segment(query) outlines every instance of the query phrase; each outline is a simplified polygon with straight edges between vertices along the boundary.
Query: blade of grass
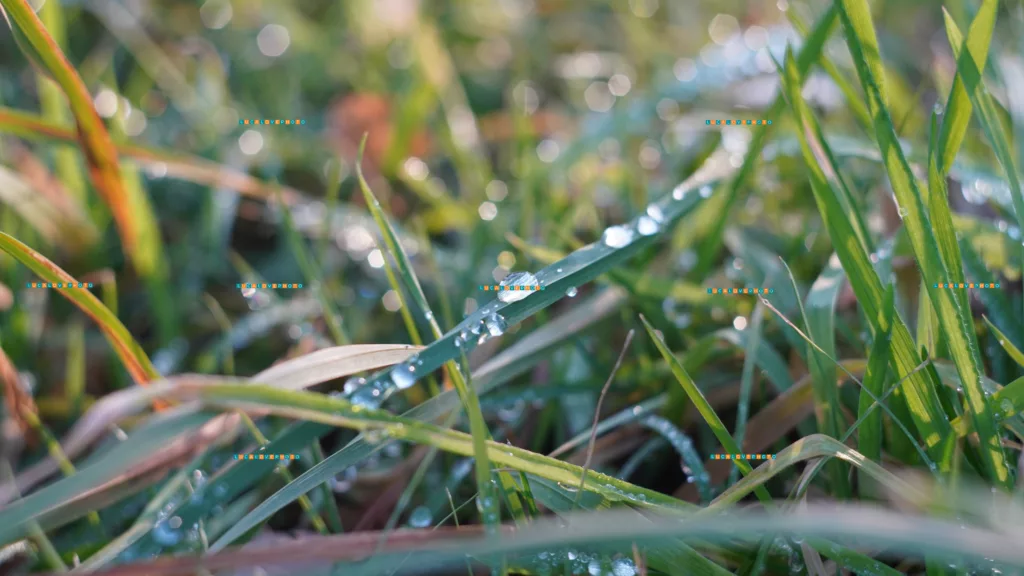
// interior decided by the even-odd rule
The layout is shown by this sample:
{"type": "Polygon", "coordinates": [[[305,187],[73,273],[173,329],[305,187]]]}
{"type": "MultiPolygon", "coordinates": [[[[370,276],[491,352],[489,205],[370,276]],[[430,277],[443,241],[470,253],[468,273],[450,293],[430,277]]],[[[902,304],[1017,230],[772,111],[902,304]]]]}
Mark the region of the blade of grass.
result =
{"type": "Polygon", "coordinates": [[[89,167],[89,173],[94,185],[112,212],[126,252],[134,253],[139,230],[132,219],[129,203],[121,176],[117,152],[110,135],[95,109],[90,95],[83,81],[49,33],[27,0],[0,0],[0,6],[14,34],[22,40],[20,44],[23,50],[30,47],[30,58],[36,65],[40,65],[61,88],[67,98],[78,127],[79,138],[89,167]]]}
{"type": "MultiPolygon", "coordinates": [[[[113,313],[109,310],[90,292],[84,288],[62,288],[58,292],[95,321],[110,343],[133,379],[140,385],[160,377],[140,346],[113,313]]],[[[0,232],[0,249],[22,263],[48,283],[60,283],[66,286],[73,284],[77,287],[80,283],[42,255],[12,237],[0,232]]]]}
{"type": "MultiPolygon", "coordinates": [[[[750,409],[750,398],[754,383],[754,370],[757,359],[757,352],[761,344],[764,309],[759,303],[755,308],[748,326],[744,331],[747,336],[746,347],[744,351],[744,361],[741,374],[740,393],[737,405],[737,411],[734,435],[736,446],[743,446],[750,409]]],[[[734,468],[730,476],[730,484],[735,483],[739,470],[734,468]]]]}
{"type": "MultiPolygon", "coordinates": [[[[821,431],[834,438],[839,438],[842,421],[841,406],[836,381],[836,366],[831,359],[835,357],[835,303],[845,275],[837,258],[830,260],[829,267],[819,275],[807,296],[807,307],[811,309],[811,314],[807,313],[803,304],[797,299],[798,306],[809,337],[816,345],[808,345],[808,356],[817,405],[816,413],[821,431]]],[[[834,496],[845,499],[850,498],[851,490],[846,473],[839,465],[833,465],[830,471],[830,483],[834,496]]],[[[799,294],[794,276],[785,261],[780,258],[796,294],[799,294]]]]}
{"type": "MultiPolygon", "coordinates": [[[[740,454],[741,450],[720,419],[680,362],[675,357],[645,318],[641,314],[640,319],[656,347],[670,367],[673,375],[710,428],[722,446],[725,452],[731,454],[740,454]]],[[[746,477],[752,471],[752,467],[744,460],[736,460],[735,464],[746,477]]],[[[770,503],[771,497],[766,490],[760,487],[755,491],[758,499],[766,503],[770,503]]]]}
{"type": "Polygon", "coordinates": [[[992,323],[986,315],[983,319],[998,339],[998,343],[1006,352],[1019,366],[1024,367],[1024,352],[1021,352],[1012,341],[1007,338],[999,328],[992,323]]]}
{"type": "MultiPolygon", "coordinates": [[[[874,120],[875,134],[900,211],[917,260],[926,279],[936,282],[951,277],[938,246],[937,233],[948,233],[948,230],[933,228],[914,177],[894,130],[887,106],[887,97],[882,83],[883,71],[877,39],[867,0],[842,0],[839,4],[840,19],[874,120]]],[[[933,283],[926,281],[930,298],[936,307],[940,322],[949,341],[949,349],[959,372],[975,429],[980,438],[986,477],[1003,488],[1009,488],[1011,482],[1004,452],[999,441],[996,423],[980,384],[981,364],[972,318],[958,303],[950,290],[937,288],[933,283]]],[[[962,272],[962,264],[958,261],[949,264],[962,272]]]]}

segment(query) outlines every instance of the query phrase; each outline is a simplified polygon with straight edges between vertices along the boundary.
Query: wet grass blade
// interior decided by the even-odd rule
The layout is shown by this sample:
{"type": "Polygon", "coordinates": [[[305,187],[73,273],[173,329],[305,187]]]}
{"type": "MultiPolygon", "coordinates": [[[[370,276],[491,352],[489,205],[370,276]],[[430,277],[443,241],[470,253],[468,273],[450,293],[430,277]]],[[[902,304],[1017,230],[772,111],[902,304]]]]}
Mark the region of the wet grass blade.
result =
{"type": "Polygon", "coordinates": [[[40,20],[27,0],[0,0],[0,5],[14,34],[20,40],[19,44],[33,63],[41,67],[59,85],[66,96],[78,127],[78,137],[84,152],[92,182],[114,216],[126,253],[134,253],[138,230],[131,216],[131,209],[121,176],[117,151],[105,126],[94,108],[92,99],[85,84],[40,20]]]}
{"type": "Polygon", "coordinates": [[[997,338],[999,344],[1004,350],[1019,366],[1024,367],[1024,352],[1021,352],[1014,343],[1003,334],[998,327],[993,324],[991,320],[986,316],[984,319],[997,338]]]}
{"type": "MultiPolygon", "coordinates": [[[[804,159],[817,205],[835,250],[860,305],[874,333],[879,334],[890,330],[890,326],[884,323],[883,285],[865,249],[859,242],[836,196],[824,174],[811,142],[818,133],[807,126],[816,121],[800,92],[800,84],[792,54],[788,52],[783,75],[785,92],[793,109],[804,159]]],[[[895,369],[901,379],[908,376],[903,385],[904,394],[918,432],[930,450],[936,450],[941,439],[948,434],[949,424],[943,412],[933,383],[921,372],[914,373],[921,360],[910,333],[902,319],[897,316],[892,326],[892,357],[895,369]]]]}
{"type": "MultiPolygon", "coordinates": [[[[479,395],[491,390],[528,370],[546,355],[573,336],[619,308],[626,299],[620,290],[609,290],[579,305],[534,332],[530,338],[521,340],[507,349],[476,371],[473,381],[479,395]]],[[[335,453],[262,502],[227,532],[210,550],[221,549],[304,494],[367,457],[379,447],[368,443],[364,437],[359,437],[341,450],[335,453]]],[[[461,404],[456,391],[446,391],[402,415],[422,421],[434,420],[450,413],[461,404]]]]}
{"type": "MultiPolygon", "coordinates": [[[[110,343],[123,364],[136,383],[143,384],[160,377],[139,344],[134,339],[125,327],[87,288],[59,289],[57,291],[95,321],[110,343]]],[[[12,256],[38,275],[44,281],[48,283],[79,286],[80,283],[42,255],[12,237],[0,232],[0,249],[12,256]]]]}
{"type": "MultiPolygon", "coordinates": [[[[876,139],[917,261],[923,273],[929,296],[935,307],[944,332],[949,339],[949,350],[960,374],[974,426],[979,435],[986,476],[1002,488],[1008,488],[1011,481],[1004,451],[998,437],[997,426],[980,385],[981,361],[970,311],[962,309],[950,290],[938,288],[936,283],[950,277],[949,269],[943,261],[938,241],[915,178],[897,137],[887,106],[887,96],[884,90],[882,61],[869,6],[866,0],[842,0],[839,11],[846,38],[873,116],[876,139]]],[[[962,269],[962,262],[949,262],[950,266],[962,269]]],[[[966,85],[971,79],[965,78],[966,85]]]]}

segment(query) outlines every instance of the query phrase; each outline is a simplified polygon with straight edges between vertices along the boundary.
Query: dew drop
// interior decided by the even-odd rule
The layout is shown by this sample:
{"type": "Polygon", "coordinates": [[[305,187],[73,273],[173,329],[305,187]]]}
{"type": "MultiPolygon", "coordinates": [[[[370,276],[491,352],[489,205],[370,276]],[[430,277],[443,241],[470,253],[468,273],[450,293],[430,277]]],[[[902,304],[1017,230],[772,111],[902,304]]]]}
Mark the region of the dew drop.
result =
{"type": "MultiPolygon", "coordinates": [[[[539,282],[536,276],[529,272],[514,272],[505,277],[500,283],[501,287],[510,286],[538,286],[539,282]]],[[[508,303],[523,300],[531,294],[533,290],[500,290],[498,293],[498,300],[508,303]]]]}
{"type": "Polygon", "coordinates": [[[699,192],[701,197],[706,199],[710,197],[712,193],[712,188],[706,185],[701,187],[700,192],[699,192]]]}
{"type": "Polygon", "coordinates": [[[488,333],[492,338],[503,334],[507,328],[507,323],[504,317],[496,313],[495,313],[488,316],[485,321],[485,325],[488,333]]]}
{"type": "Polygon", "coordinates": [[[624,225],[608,227],[604,232],[602,238],[603,242],[608,246],[612,248],[621,248],[627,246],[632,242],[634,234],[632,230],[624,225]]]}
{"type": "Polygon", "coordinates": [[[414,528],[426,528],[432,524],[432,515],[430,509],[425,506],[419,506],[413,510],[409,517],[408,524],[414,528]]]}
{"type": "Polygon", "coordinates": [[[410,364],[402,364],[396,367],[395,367],[391,374],[391,379],[395,386],[400,390],[406,389],[412,386],[416,380],[414,373],[415,373],[415,367],[410,364]]]}
{"type": "Polygon", "coordinates": [[[646,212],[647,216],[651,218],[655,223],[660,224],[664,221],[664,214],[662,210],[657,204],[652,204],[647,207],[646,212]]]}
{"type": "Polygon", "coordinates": [[[637,231],[644,236],[650,236],[657,233],[659,230],[659,226],[656,221],[648,216],[641,216],[638,221],[637,226],[637,231]]]}
{"type": "Polygon", "coordinates": [[[578,291],[576,287],[571,287],[567,289],[566,294],[569,298],[573,298],[577,295],[578,291]]]}
{"type": "Polygon", "coordinates": [[[673,200],[679,201],[683,199],[685,194],[685,191],[682,185],[675,187],[672,193],[673,200]]]}
{"type": "Polygon", "coordinates": [[[634,576],[636,573],[636,569],[634,563],[630,560],[625,558],[621,558],[613,561],[612,570],[614,576],[634,576]]]}

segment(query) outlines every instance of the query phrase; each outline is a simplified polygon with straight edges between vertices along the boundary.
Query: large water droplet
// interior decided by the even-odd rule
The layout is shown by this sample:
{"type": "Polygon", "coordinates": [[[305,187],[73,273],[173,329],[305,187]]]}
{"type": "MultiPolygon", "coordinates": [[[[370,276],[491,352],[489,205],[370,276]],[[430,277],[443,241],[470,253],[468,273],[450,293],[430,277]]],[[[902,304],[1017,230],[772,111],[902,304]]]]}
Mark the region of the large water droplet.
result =
{"type": "Polygon", "coordinates": [[[602,238],[603,242],[608,246],[612,248],[621,248],[626,246],[632,242],[634,235],[633,231],[624,225],[608,227],[604,232],[602,238]]]}
{"type": "Polygon", "coordinates": [[[641,216],[638,221],[637,225],[637,229],[640,234],[644,236],[650,236],[657,233],[659,230],[659,225],[655,220],[647,216],[641,216]]]}
{"type": "Polygon", "coordinates": [[[567,289],[566,294],[569,298],[573,298],[577,295],[578,291],[576,287],[571,287],[567,289]]]}
{"type": "Polygon", "coordinates": [[[414,528],[426,528],[432,524],[432,515],[430,509],[425,506],[419,506],[413,510],[409,517],[408,524],[414,528]]]}
{"type": "Polygon", "coordinates": [[[613,561],[612,569],[614,576],[634,576],[636,573],[636,569],[634,563],[630,560],[626,558],[621,558],[613,561]]]}
{"type": "Polygon", "coordinates": [[[347,379],[343,387],[343,391],[346,396],[350,396],[366,383],[366,378],[362,377],[355,377],[347,379]]]}
{"type": "Polygon", "coordinates": [[[709,198],[711,195],[713,190],[710,186],[704,185],[706,186],[702,186],[699,193],[702,198],[709,198]]]}
{"type": "Polygon", "coordinates": [[[412,386],[416,382],[415,373],[415,367],[411,364],[402,364],[395,367],[391,374],[392,383],[400,390],[406,389],[412,386]]]}
{"type": "Polygon", "coordinates": [[[1014,410],[1014,406],[1012,401],[1007,398],[1000,401],[1000,407],[1004,414],[1008,416],[1013,414],[1014,410]]]}
{"type": "MultiPolygon", "coordinates": [[[[515,272],[508,275],[505,279],[500,282],[500,286],[526,286],[530,287],[539,286],[539,282],[536,276],[529,272],[515,272]]],[[[533,292],[532,288],[527,290],[500,290],[498,293],[498,299],[503,302],[514,302],[522,300],[529,296],[533,292]]]]}
{"type": "Polygon", "coordinates": [[[682,185],[680,185],[673,189],[672,195],[673,199],[677,201],[682,200],[685,194],[685,191],[682,185]]]}
{"type": "Polygon", "coordinates": [[[657,204],[652,204],[647,207],[646,212],[647,216],[649,217],[657,223],[660,224],[664,221],[664,214],[662,210],[657,204]]]}
{"type": "Polygon", "coordinates": [[[504,317],[496,313],[495,313],[488,316],[485,320],[485,324],[488,334],[493,337],[499,336],[503,334],[507,328],[507,323],[504,317]]]}
{"type": "MultiPolygon", "coordinates": [[[[181,540],[181,533],[170,526],[168,521],[160,521],[152,530],[153,539],[159,544],[163,546],[174,546],[181,540]]],[[[180,526],[181,521],[179,517],[178,524],[180,526]]]]}

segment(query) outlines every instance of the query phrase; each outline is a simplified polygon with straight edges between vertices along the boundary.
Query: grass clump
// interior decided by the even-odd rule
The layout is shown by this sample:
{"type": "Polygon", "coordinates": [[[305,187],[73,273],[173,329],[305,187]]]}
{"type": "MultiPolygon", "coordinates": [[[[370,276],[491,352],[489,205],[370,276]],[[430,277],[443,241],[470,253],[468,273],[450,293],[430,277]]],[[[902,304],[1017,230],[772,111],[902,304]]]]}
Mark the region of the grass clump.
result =
{"type": "Polygon", "coordinates": [[[1018,10],[992,1],[938,5],[839,0],[822,9],[801,1],[755,6],[694,2],[694,16],[658,2],[580,3],[246,5],[229,1],[105,6],[49,1],[39,14],[28,0],[0,0],[10,33],[0,37],[0,131],[0,378],[5,391],[0,490],[0,564],[6,573],[228,574],[257,570],[297,573],[699,574],[991,574],[1024,572],[1020,471],[1024,436],[1024,304],[1022,296],[1024,201],[1015,164],[1023,68],[1010,38],[1024,25],[1018,10]],[[896,23],[908,20],[945,35],[949,45],[924,42],[896,23]],[[486,291],[515,271],[532,289],[486,291]]]}

